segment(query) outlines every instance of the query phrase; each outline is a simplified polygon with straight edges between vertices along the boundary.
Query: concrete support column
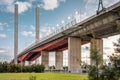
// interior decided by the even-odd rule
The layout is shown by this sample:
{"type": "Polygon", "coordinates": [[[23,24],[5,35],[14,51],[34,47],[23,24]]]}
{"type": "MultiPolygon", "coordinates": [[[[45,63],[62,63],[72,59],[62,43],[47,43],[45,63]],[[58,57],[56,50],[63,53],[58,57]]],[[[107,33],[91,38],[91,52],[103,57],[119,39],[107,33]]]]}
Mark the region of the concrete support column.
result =
{"type": "Polygon", "coordinates": [[[25,61],[22,61],[21,64],[23,66],[25,66],[25,61]]]}
{"type": "Polygon", "coordinates": [[[55,59],[56,57],[55,61],[56,59],[55,63],[57,71],[58,70],[62,70],[63,68],[63,52],[61,51],[57,51],[55,54],[55,59]]]}
{"type": "MultiPolygon", "coordinates": [[[[94,49],[96,47],[97,48],[99,54],[101,55],[102,58],[103,58],[103,40],[102,39],[91,39],[91,49],[94,49]]],[[[95,65],[94,61],[90,60],[90,63],[91,65],[95,65]]],[[[101,62],[101,66],[103,64],[103,61],[101,62]]],[[[102,59],[103,60],[103,59],[102,59]]]]}
{"type": "Polygon", "coordinates": [[[41,59],[42,63],[45,67],[45,70],[48,70],[49,68],[49,52],[45,51],[41,51],[41,59]]]}
{"type": "Polygon", "coordinates": [[[80,68],[81,56],[81,42],[80,38],[69,37],[68,40],[68,71],[72,73],[80,73],[81,72],[80,70],[81,66],[80,68]]]}
{"type": "Polygon", "coordinates": [[[30,67],[31,63],[32,64],[30,60],[28,63],[30,67]]]}

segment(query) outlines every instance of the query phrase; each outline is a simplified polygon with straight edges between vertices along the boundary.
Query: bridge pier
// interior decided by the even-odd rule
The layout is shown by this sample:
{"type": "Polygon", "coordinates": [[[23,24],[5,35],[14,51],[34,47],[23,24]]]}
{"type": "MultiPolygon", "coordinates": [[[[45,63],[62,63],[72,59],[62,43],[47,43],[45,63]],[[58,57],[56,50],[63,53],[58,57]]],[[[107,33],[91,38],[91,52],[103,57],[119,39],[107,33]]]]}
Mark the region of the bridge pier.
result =
{"type": "Polygon", "coordinates": [[[22,61],[18,63],[19,65],[24,66],[25,66],[25,61],[22,61]]]}
{"type": "Polygon", "coordinates": [[[47,51],[41,51],[41,60],[43,65],[45,66],[45,70],[48,70],[49,68],[49,52],[47,51]]]}
{"type": "Polygon", "coordinates": [[[62,70],[63,68],[63,52],[61,51],[56,51],[55,56],[56,60],[55,58],[56,62],[55,60],[56,69],[58,70],[62,70]]]}
{"type": "MultiPolygon", "coordinates": [[[[101,39],[91,39],[91,49],[94,49],[96,47],[98,51],[98,52],[101,56],[102,57],[102,61],[100,65],[104,64],[103,63],[103,40],[101,39]]],[[[95,62],[91,60],[90,59],[90,64],[93,65],[95,65],[95,62]]]]}
{"type": "Polygon", "coordinates": [[[70,37],[68,39],[68,71],[72,73],[81,73],[80,67],[81,68],[80,64],[81,60],[81,42],[80,38],[70,37]]]}
{"type": "Polygon", "coordinates": [[[30,67],[31,63],[32,64],[30,60],[28,63],[30,67]]]}
{"type": "Polygon", "coordinates": [[[25,61],[21,61],[21,66],[25,66],[25,61]]]}

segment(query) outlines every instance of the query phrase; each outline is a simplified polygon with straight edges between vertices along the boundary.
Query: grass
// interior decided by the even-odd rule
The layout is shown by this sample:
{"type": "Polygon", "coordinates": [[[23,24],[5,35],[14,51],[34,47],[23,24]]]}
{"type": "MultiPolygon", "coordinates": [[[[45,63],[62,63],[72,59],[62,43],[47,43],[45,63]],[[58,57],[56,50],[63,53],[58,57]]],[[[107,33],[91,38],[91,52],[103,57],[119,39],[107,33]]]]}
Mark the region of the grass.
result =
{"type": "Polygon", "coordinates": [[[36,78],[36,80],[88,80],[87,75],[77,74],[68,74],[62,73],[64,74],[58,73],[0,73],[0,80],[31,80],[30,77],[32,76],[36,78]]]}

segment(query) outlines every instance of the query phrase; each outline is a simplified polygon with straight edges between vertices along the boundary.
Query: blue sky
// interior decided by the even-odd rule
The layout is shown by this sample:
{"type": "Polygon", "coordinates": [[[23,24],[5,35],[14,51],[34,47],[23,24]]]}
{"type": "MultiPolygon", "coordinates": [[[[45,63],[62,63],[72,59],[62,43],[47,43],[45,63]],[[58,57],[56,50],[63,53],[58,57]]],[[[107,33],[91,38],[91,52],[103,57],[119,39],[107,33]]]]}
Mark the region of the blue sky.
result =
{"type": "MultiPolygon", "coordinates": [[[[80,15],[80,21],[84,20],[85,19],[94,14],[95,14],[96,11],[98,6],[98,0],[0,0],[0,61],[4,61],[6,60],[8,61],[12,59],[14,54],[14,16],[14,5],[16,2],[19,6],[19,52],[29,45],[35,41],[35,10],[36,6],[40,6],[40,36],[41,38],[44,37],[60,27],[60,25],[64,25],[64,24],[69,22],[74,18],[75,18],[80,15]]],[[[104,6],[107,7],[119,1],[120,0],[103,0],[104,6]]]]}

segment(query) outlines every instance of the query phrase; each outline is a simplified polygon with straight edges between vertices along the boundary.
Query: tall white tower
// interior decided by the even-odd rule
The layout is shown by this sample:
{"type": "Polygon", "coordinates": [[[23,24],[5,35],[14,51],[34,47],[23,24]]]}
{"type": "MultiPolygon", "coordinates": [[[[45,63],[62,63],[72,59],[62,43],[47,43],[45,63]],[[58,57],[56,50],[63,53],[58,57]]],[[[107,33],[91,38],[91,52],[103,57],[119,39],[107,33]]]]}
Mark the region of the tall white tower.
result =
{"type": "Polygon", "coordinates": [[[40,41],[39,40],[39,26],[40,18],[39,20],[40,14],[40,7],[36,7],[36,42],[40,41]]]}
{"type": "MultiPolygon", "coordinates": [[[[39,20],[40,14],[40,7],[37,6],[36,9],[36,39],[35,37],[36,44],[39,40],[39,31],[40,25],[39,27],[40,18],[39,20]]],[[[37,65],[39,60],[37,59],[36,59],[35,62],[37,65]]]]}
{"type": "Polygon", "coordinates": [[[15,13],[14,14],[14,63],[17,64],[17,59],[18,47],[18,4],[15,4],[14,9],[15,13]]]}

